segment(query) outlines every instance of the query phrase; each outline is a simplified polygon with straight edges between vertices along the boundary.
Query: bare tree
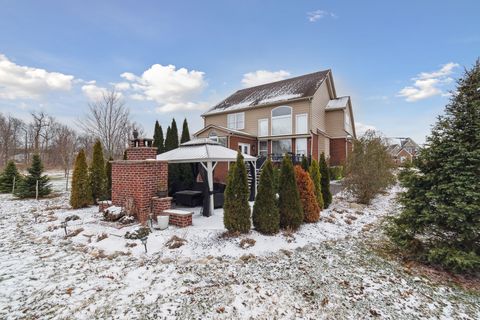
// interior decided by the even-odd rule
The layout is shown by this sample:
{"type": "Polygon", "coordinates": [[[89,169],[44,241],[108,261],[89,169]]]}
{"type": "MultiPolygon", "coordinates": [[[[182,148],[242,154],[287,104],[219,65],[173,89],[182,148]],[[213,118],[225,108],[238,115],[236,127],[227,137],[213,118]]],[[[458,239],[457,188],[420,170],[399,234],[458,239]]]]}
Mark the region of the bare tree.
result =
{"type": "Polygon", "coordinates": [[[17,154],[17,149],[19,146],[20,131],[24,123],[21,120],[11,116],[10,115],[6,117],[0,114],[0,138],[1,160],[0,160],[4,165],[13,155],[13,157],[17,154]]]}
{"type": "Polygon", "coordinates": [[[89,113],[80,122],[81,127],[87,135],[93,135],[101,141],[107,153],[107,157],[113,157],[122,154],[128,140],[129,131],[131,127],[129,111],[121,97],[116,91],[113,90],[103,94],[102,98],[93,103],[89,103],[89,113]]]}
{"type": "Polygon", "coordinates": [[[31,114],[33,118],[33,121],[31,125],[31,128],[33,136],[33,148],[35,153],[40,153],[40,146],[42,135],[44,135],[46,129],[49,125],[49,118],[47,114],[42,111],[43,112],[36,113],[38,112],[32,112],[31,114]]]}
{"type": "MultiPolygon", "coordinates": [[[[55,154],[59,157],[61,161],[61,165],[65,176],[68,180],[69,172],[73,162],[74,153],[75,153],[77,145],[77,139],[75,131],[71,129],[65,125],[60,125],[56,127],[54,135],[55,154]]],[[[68,186],[68,181],[66,185],[68,186]]]]}

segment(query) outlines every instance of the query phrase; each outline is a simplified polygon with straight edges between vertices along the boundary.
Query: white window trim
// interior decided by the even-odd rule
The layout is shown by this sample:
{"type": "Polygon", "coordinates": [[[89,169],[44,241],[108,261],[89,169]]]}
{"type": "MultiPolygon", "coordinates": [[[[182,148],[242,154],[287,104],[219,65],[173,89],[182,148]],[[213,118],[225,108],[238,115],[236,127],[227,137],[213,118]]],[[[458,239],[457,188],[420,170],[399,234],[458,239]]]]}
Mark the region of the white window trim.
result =
{"type": "Polygon", "coordinates": [[[295,133],[298,134],[307,134],[308,132],[308,113],[301,113],[303,114],[299,114],[295,115],[295,133]],[[306,128],[305,132],[299,132],[298,129],[298,118],[305,116],[306,118],[306,128]]]}
{"type": "Polygon", "coordinates": [[[235,113],[227,114],[227,128],[237,130],[243,130],[245,127],[245,112],[241,112],[239,113],[235,113]],[[237,117],[242,114],[243,118],[242,127],[238,126],[237,127],[238,123],[237,117]],[[234,126],[232,127],[228,126],[230,125],[230,122],[234,122],[234,126]],[[231,121],[230,120],[231,117],[235,118],[234,119],[234,121],[231,121]]]}
{"type": "Polygon", "coordinates": [[[271,110],[271,116],[270,114],[271,120],[271,124],[270,129],[271,127],[270,133],[271,131],[271,136],[278,136],[287,135],[291,135],[293,131],[293,123],[292,125],[293,117],[293,111],[292,107],[288,106],[277,106],[271,110]],[[283,119],[286,118],[290,118],[291,120],[290,127],[290,131],[289,133],[279,134],[273,134],[273,120],[276,119],[283,119]],[[273,111],[279,108],[285,108],[285,107],[290,109],[290,115],[277,116],[273,116],[273,111]]]}
{"type": "Polygon", "coordinates": [[[297,138],[295,141],[295,154],[299,154],[298,150],[298,146],[297,142],[300,140],[305,140],[305,148],[304,152],[305,151],[304,155],[307,156],[308,152],[308,139],[306,138],[297,138]]]}
{"type": "Polygon", "coordinates": [[[267,118],[261,118],[263,119],[258,119],[258,135],[259,137],[263,137],[268,136],[269,128],[269,119],[267,118]],[[262,135],[261,132],[261,128],[260,124],[262,121],[266,121],[267,125],[267,131],[265,135],[262,135]]]}

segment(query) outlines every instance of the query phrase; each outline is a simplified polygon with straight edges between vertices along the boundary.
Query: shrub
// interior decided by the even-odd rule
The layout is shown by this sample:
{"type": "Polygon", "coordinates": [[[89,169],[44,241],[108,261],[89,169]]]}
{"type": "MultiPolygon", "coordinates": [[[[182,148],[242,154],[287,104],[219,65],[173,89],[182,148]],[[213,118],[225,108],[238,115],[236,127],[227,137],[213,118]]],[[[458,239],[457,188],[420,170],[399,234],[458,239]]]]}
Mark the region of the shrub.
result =
{"type": "Polygon", "coordinates": [[[318,221],[320,216],[320,210],[314,191],[314,187],[313,182],[309,175],[303,168],[299,166],[295,166],[295,171],[296,181],[299,192],[301,202],[304,215],[304,221],[310,223],[318,221]]]}
{"type": "Polygon", "coordinates": [[[420,260],[437,265],[456,272],[468,272],[477,273],[480,269],[480,221],[479,217],[480,207],[480,154],[479,150],[480,140],[480,90],[480,60],[478,60],[472,70],[467,70],[464,76],[458,82],[457,88],[445,110],[445,114],[439,117],[427,141],[428,148],[422,149],[414,163],[415,169],[406,168],[401,173],[401,185],[407,189],[401,194],[400,201],[403,207],[401,214],[391,219],[386,232],[398,246],[420,260]]]}
{"type": "Polygon", "coordinates": [[[70,205],[74,208],[80,208],[88,206],[92,204],[93,202],[91,189],[91,185],[89,181],[88,169],[84,150],[82,149],[78,154],[76,158],[72,179],[72,185],[70,199],[70,205]]]}
{"type": "Polygon", "coordinates": [[[321,188],[324,205],[324,208],[328,208],[332,201],[332,195],[330,189],[330,177],[329,172],[324,153],[322,152],[319,163],[321,178],[321,188]]]}
{"type": "Polygon", "coordinates": [[[106,199],[107,193],[107,176],[105,172],[105,162],[103,154],[103,149],[100,141],[98,140],[94,143],[93,152],[92,162],[89,170],[92,196],[94,203],[96,203],[97,199],[102,200],[106,199]]]}
{"type": "Polygon", "coordinates": [[[38,183],[38,196],[43,197],[49,195],[51,192],[51,187],[48,176],[43,174],[43,165],[40,157],[38,154],[34,154],[32,160],[32,164],[28,171],[29,174],[22,179],[21,180],[16,189],[15,193],[18,197],[23,198],[32,198],[36,197],[36,193],[37,181],[38,183]]]}
{"type": "Polygon", "coordinates": [[[224,225],[227,230],[231,232],[235,232],[248,233],[251,228],[250,208],[248,200],[249,196],[248,182],[246,168],[242,154],[238,151],[236,164],[231,165],[228,176],[226,189],[225,190],[224,213],[224,225]]]}
{"type": "Polygon", "coordinates": [[[14,161],[9,161],[6,166],[4,170],[0,175],[0,193],[12,193],[14,181],[15,178],[15,185],[18,185],[20,181],[21,177],[20,173],[19,173],[14,161]]]}
{"type": "Polygon", "coordinates": [[[309,166],[309,164],[307,159],[304,154],[303,156],[302,154],[301,162],[301,166],[303,170],[308,172],[309,166]]]}
{"type": "Polygon", "coordinates": [[[343,166],[332,166],[328,168],[330,169],[329,170],[330,180],[339,180],[343,178],[343,166]]]}
{"type": "Polygon", "coordinates": [[[303,221],[303,210],[296,182],[295,173],[291,159],[288,155],[285,155],[282,162],[279,184],[279,200],[280,226],[283,228],[290,228],[296,231],[303,221]]]}
{"type": "Polygon", "coordinates": [[[273,234],[278,233],[279,229],[280,221],[279,211],[277,205],[276,195],[274,187],[273,165],[269,158],[264,165],[260,177],[258,190],[253,208],[252,219],[254,228],[259,232],[265,234],[273,234]]]}
{"type": "Polygon", "coordinates": [[[322,192],[321,187],[321,176],[319,167],[318,162],[314,159],[313,158],[309,171],[310,176],[313,182],[315,195],[316,197],[317,203],[320,209],[324,209],[324,204],[322,192]]]}
{"type": "Polygon", "coordinates": [[[379,193],[383,191],[395,181],[392,171],[394,164],[387,150],[387,145],[383,139],[375,131],[369,130],[359,140],[355,140],[353,144],[353,150],[347,160],[346,169],[345,186],[356,198],[359,203],[365,204],[369,204],[374,197],[379,193]]]}

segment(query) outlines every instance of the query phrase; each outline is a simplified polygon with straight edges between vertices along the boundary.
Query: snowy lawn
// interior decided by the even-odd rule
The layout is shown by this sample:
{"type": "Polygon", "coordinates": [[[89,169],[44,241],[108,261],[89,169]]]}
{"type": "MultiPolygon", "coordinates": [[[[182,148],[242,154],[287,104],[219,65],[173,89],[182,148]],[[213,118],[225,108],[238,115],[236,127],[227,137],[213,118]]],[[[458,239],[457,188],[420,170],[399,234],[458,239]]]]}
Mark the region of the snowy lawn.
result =
{"type": "MultiPolygon", "coordinates": [[[[409,274],[399,262],[386,260],[373,251],[368,244],[377,241],[380,232],[377,227],[382,217],[395,211],[397,207],[394,197],[399,190],[394,188],[386,194],[378,197],[371,206],[365,207],[353,203],[342,193],[335,195],[332,207],[323,211],[321,222],[305,225],[293,235],[281,234],[269,238],[254,232],[238,238],[221,239],[223,231],[222,210],[216,210],[214,216],[207,218],[195,213],[192,227],[182,229],[170,226],[166,231],[155,231],[149,236],[147,255],[139,241],[124,239],[123,235],[136,226],[117,228],[115,224],[103,222],[95,207],[79,210],[68,210],[68,193],[61,191],[59,197],[41,200],[17,200],[8,195],[0,196],[0,304],[0,318],[76,318],[81,319],[104,318],[218,318],[222,319],[241,318],[269,319],[274,318],[362,318],[378,316],[392,319],[439,318],[480,319],[479,295],[461,289],[437,284],[425,278],[409,274]],[[185,245],[176,249],[167,249],[164,243],[174,235],[188,240],[185,245]],[[68,222],[68,238],[60,226],[61,221],[75,213],[81,219],[68,222]],[[253,247],[242,249],[239,244],[245,238],[256,240],[253,247]],[[36,224],[33,215],[38,215],[36,224]]],[[[54,186],[58,191],[65,188],[60,175],[54,186]]]]}

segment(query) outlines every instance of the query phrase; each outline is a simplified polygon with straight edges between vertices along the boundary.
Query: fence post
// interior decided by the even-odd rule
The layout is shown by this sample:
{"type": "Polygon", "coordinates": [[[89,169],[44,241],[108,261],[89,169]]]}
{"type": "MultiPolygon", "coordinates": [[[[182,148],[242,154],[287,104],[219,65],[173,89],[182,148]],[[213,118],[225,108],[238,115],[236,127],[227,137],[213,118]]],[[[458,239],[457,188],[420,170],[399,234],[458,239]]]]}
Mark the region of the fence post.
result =
{"type": "Polygon", "coordinates": [[[16,181],[16,176],[14,176],[13,179],[12,194],[14,194],[16,181]]]}
{"type": "Polygon", "coordinates": [[[38,200],[39,186],[39,182],[40,181],[36,180],[36,200],[38,200]]]}

